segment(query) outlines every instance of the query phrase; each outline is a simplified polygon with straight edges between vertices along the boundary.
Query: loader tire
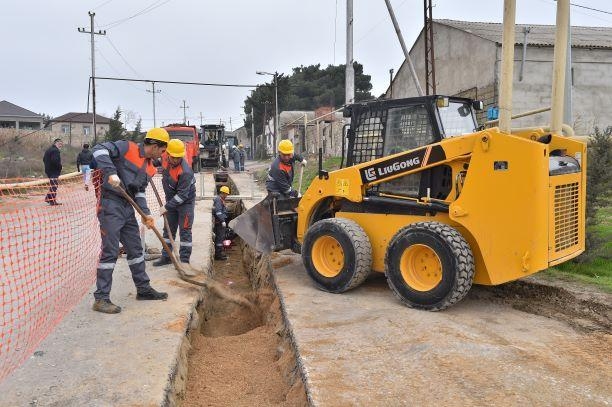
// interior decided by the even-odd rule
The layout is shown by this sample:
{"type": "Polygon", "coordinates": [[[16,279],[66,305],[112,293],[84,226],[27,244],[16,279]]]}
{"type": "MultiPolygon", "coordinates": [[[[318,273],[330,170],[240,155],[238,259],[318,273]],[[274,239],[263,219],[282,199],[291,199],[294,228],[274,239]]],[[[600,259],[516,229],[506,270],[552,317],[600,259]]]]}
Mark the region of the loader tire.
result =
{"type": "Polygon", "coordinates": [[[399,230],[389,244],[385,258],[385,273],[389,285],[395,295],[406,305],[413,308],[435,311],[442,310],[460,301],[468,292],[471,287],[475,270],[473,254],[467,242],[457,230],[445,224],[437,222],[417,222],[399,230]]]}
{"type": "Polygon", "coordinates": [[[308,274],[319,289],[332,293],[341,293],[356,287],[363,283],[370,273],[372,260],[372,253],[370,241],[364,230],[354,221],[341,218],[331,218],[318,221],[309,228],[305,236],[302,251],[303,262],[308,274]]]}

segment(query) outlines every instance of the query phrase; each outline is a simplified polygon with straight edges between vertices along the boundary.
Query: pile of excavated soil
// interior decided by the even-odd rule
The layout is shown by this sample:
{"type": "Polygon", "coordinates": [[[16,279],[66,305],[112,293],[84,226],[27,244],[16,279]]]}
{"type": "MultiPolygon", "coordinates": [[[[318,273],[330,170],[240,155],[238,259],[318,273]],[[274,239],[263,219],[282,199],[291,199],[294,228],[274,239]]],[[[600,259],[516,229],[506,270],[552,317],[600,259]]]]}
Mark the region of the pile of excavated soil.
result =
{"type": "Polygon", "coordinates": [[[257,305],[253,310],[212,295],[208,297],[201,312],[203,320],[201,331],[192,335],[192,348],[189,355],[187,387],[186,394],[182,404],[186,406],[218,406],[222,405],[243,406],[266,405],[298,406],[307,405],[305,391],[296,366],[295,357],[282,322],[279,303],[267,285],[254,290],[248,272],[249,267],[242,267],[243,258],[250,260],[240,246],[228,250],[229,261],[216,261],[213,278],[239,294],[245,295],[257,305]]]}

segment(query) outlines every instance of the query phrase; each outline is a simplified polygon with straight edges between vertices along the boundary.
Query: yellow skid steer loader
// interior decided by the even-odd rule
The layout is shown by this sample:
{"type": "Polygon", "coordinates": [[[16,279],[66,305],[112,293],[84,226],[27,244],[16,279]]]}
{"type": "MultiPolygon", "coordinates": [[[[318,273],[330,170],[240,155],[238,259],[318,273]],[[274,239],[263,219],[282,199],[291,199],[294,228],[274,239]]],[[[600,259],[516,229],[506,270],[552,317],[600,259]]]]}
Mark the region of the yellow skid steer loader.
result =
{"type": "Polygon", "coordinates": [[[371,271],[384,272],[394,294],[409,307],[430,310],[442,310],[461,300],[473,284],[496,285],[529,275],[578,256],[585,247],[586,144],[561,135],[565,57],[569,9],[569,0],[559,0],[553,81],[552,132],[546,127],[514,130],[510,127],[514,38],[514,1],[506,0],[504,10],[504,28],[503,61],[500,88],[500,128],[477,129],[474,108],[482,108],[482,103],[466,99],[434,95],[354,104],[345,107],[345,114],[351,121],[343,145],[347,144],[344,169],[328,172],[321,168],[322,156],[319,150],[319,173],[301,198],[282,200],[272,195],[230,223],[235,232],[257,250],[267,252],[288,249],[301,253],[305,268],[316,285],[327,292],[340,293],[361,285],[371,271]]]}

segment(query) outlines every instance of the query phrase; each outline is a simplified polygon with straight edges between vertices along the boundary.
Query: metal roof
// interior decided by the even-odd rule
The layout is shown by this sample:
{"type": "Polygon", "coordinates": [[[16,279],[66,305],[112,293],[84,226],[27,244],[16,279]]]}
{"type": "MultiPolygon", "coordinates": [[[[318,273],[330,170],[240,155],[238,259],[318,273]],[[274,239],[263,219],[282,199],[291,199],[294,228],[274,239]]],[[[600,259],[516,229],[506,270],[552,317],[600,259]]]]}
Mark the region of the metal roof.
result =
{"type": "Polygon", "coordinates": [[[3,99],[0,103],[0,116],[11,117],[18,117],[42,119],[42,116],[26,109],[9,102],[3,99]]]}
{"type": "MultiPolygon", "coordinates": [[[[572,46],[579,48],[601,48],[612,49],[612,27],[594,27],[572,26],[571,31],[572,46]]],[[[475,22],[441,19],[434,19],[435,23],[452,27],[475,35],[482,38],[501,44],[502,40],[503,26],[501,23],[480,22],[475,22]]],[[[519,24],[515,25],[515,44],[523,44],[524,36],[524,29],[528,27],[530,31],[527,36],[527,45],[540,46],[554,46],[555,36],[555,26],[551,25],[519,24]]]]}
{"type": "MultiPolygon", "coordinates": [[[[93,113],[86,113],[70,112],[63,115],[56,117],[51,120],[53,122],[60,122],[83,123],[92,123],[93,119],[93,113]]],[[[106,117],[96,114],[96,120],[97,124],[106,124],[110,123],[110,119],[106,117]]]]}

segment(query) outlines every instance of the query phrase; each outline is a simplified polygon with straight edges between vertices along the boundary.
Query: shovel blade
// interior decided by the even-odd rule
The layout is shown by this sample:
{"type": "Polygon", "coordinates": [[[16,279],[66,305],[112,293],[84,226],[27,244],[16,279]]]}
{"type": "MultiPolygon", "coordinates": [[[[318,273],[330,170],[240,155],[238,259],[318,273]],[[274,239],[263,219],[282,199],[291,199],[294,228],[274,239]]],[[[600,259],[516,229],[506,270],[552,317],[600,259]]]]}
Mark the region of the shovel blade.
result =
{"type": "Polygon", "coordinates": [[[270,200],[264,199],[250,209],[234,219],[230,221],[228,226],[250,246],[260,252],[267,253],[274,252],[275,242],[270,205],[270,200]]]}

